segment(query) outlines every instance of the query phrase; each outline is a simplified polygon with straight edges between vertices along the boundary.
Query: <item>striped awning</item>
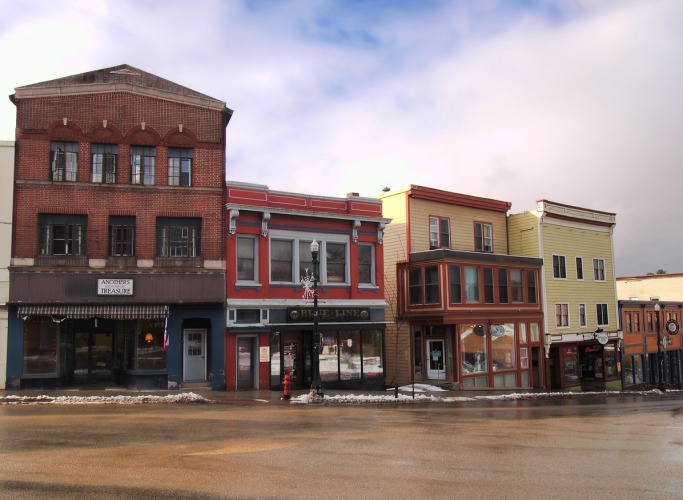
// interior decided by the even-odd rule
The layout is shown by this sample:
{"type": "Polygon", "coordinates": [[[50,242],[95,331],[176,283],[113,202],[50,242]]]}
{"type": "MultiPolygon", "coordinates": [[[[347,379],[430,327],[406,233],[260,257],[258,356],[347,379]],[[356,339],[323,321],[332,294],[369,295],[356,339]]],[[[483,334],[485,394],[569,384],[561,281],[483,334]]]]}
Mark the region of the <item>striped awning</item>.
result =
{"type": "Polygon", "coordinates": [[[27,305],[18,307],[18,317],[33,316],[63,316],[73,319],[79,319],[97,317],[101,318],[124,319],[144,319],[165,318],[168,314],[168,307],[164,305],[27,305]]]}

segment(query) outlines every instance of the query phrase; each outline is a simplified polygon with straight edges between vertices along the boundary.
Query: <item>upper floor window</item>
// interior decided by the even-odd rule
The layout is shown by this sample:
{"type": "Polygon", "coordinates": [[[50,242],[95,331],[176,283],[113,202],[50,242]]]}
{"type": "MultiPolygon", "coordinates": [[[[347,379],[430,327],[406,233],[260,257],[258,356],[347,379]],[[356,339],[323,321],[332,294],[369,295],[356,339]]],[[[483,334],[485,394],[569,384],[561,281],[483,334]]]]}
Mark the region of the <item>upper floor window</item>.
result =
{"type": "Polygon", "coordinates": [[[579,306],[579,324],[582,328],[583,327],[587,326],[586,313],[586,307],[584,303],[580,303],[579,306]]]}
{"type": "Polygon", "coordinates": [[[630,312],[625,313],[625,331],[630,334],[633,330],[632,329],[632,316],[630,312]]]}
{"type": "Polygon", "coordinates": [[[597,303],[596,306],[597,318],[597,322],[598,326],[605,326],[609,324],[608,313],[608,307],[606,303],[597,303]]]}
{"type": "Polygon", "coordinates": [[[186,148],[168,148],[168,184],[172,186],[192,186],[192,174],[193,150],[186,148]]]}
{"type": "Polygon", "coordinates": [[[510,269],[511,287],[512,302],[524,302],[523,289],[523,279],[522,270],[518,269],[510,269]]]}
{"type": "Polygon", "coordinates": [[[257,248],[258,242],[255,237],[247,236],[238,236],[236,241],[237,263],[237,281],[246,281],[253,282],[257,281],[257,248]]]}
{"type": "Polygon", "coordinates": [[[566,279],[566,260],[564,255],[552,255],[553,265],[553,277],[557,279],[566,279]]]}
{"type": "Polygon", "coordinates": [[[483,269],[484,285],[484,299],[485,303],[495,303],[494,283],[493,274],[493,269],[487,267],[483,269]]]}
{"type": "Polygon", "coordinates": [[[450,282],[450,303],[462,303],[462,283],[460,266],[454,265],[449,266],[450,282]]]}
{"type": "Polygon", "coordinates": [[[594,279],[597,281],[605,281],[605,264],[603,259],[593,259],[594,279]]]}
{"type": "MultiPolygon", "coordinates": [[[[309,274],[313,275],[314,269],[310,246],[312,239],[300,239],[296,237],[276,237],[275,231],[270,233],[273,237],[270,241],[270,278],[272,282],[294,283],[303,278],[307,269],[309,274]]],[[[319,242],[319,271],[318,282],[327,284],[338,283],[348,283],[348,244],[344,241],[337,241],[328,238],[319,242]]]]}
{"type": "Polygon", "coordinates": [[[640,324],[640,314],[638,313],[634,313],[633,320],[634,318],[634,330],[635,332],[639,332],[641,331],[640,324]]]}
{"type": "Polygon", "coordinates": [[[39,253],[42,255],[86,255],[86,238],[87,216],[80,215],[39,214],[39,228],[40,232],[39,243],[39,253]]]}
{"type": "Polygon", "coordinates": [[[500,303],[508,303],[509,300],[508,295],[508,273],[507,269],[503,268],[498,268],[498,277],[499,299],[500,303]]]}
{"type": "Polygon", "coordinates": [[[468,302],[480,302],[479,279],[479,269],[476,267],[467,266],[465,269],[465,278],[466,300],[468,302]]]}
{"type": "Polygon", "coordinates": [[[96,183],[116,183],[116,169],[118,146],[110,144],[91,144],[91,182],[96,183]]]}
{"type": "Polygon", "coordinates": [[[483,223],[475,222],[474,224],[475,246],[475,251],[484,252],[493,252],[492,239],[492,225],[483,223]]]}
{"type": "Polygon", "coordinates": [[[582,280],[584,279],[583,266],[583,261],[582,257],[576,257],[576,276],[577,280],[582,280]]]}
{"type": "Polygon", "coordinates": [[[157,256],[162,257],[199,257],[201,253],[201,219],[197,218],[157,218],[157,256]]]}
{"type": "Polygon", "coordinates": [[[375,249],[373,244],[360,243],[358,246],[358,280],[359,284],[368,285],[374,285],[375,283],[374,251],[375,249]]]}
{"type": "Polygon", "coordinates": [[[648,312],[646,316],[647,325],[646,323],[647,328],[647,332],[653,332],[653,314],[652,312],[648,312]]]}
{"type": "Polygon", "coordinates": [[[430,244],[430,248],[450,248],[450,224],[449,219],[437,217],[429,217],[430,228],[429,232],[430,244]]]}
{"type": "Polygon", "coordinates": [[[409,269],[409,300],[411,305],[428,304],[439,303],[439,291],[438,270],[437,266],[422,267],[409,269]]]}
{"type": "Polygon", "coordinates": [[[135,256],[135,217],[111,216],[109,220],[110,235],[109,238],[109,256],[126,257],[135,256]]]}
{"type": "Polygon", "coordinates": [[[537,303],[536,282],[536,272],[532,270],[527,270],[526,275],[527,273],[527,302],[531,304],[537,303]]]}
{"type": "Polygon", "coordinates": [[[155,185],[155,171],[156,147],[131,146],[130,153],[131,184],[155,185]]]}
{"type": "Polygon", "coordinates": [[[556,327],[569,327],[569,311],[567,303],[556,303],[556,327]]]}
{"type": "Polygon", "coordinates": [[[51,171],[51,181],[66,181],[75,182],[77,178],[78,143],[72,142],[65,142],[53,141],[51,144],[51,155],[50,159],[51,171]]]}

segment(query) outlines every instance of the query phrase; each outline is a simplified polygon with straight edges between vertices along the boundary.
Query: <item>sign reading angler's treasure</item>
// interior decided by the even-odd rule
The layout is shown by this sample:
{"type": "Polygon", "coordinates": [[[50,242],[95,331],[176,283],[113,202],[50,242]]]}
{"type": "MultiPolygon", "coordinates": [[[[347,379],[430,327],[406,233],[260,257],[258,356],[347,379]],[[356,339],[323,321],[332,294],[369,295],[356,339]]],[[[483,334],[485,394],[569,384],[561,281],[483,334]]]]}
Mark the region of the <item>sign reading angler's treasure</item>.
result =
{"type": "Polygon", "coordinates": [[[97,279],[97,295],[114,296],[132,296],[134,287],[133,284],[133,279],[97,279]]]}
{"type": "MultiPolygon", "coordinates": [[[[368,321],[370,318],[370,311],[366,308],[319,308],[319,322],[341,322],[368,321]]],[[[309,323],[314,321],[314,308],[288,308],[288,316],[289,322],[305,322],[309,323]]]]}

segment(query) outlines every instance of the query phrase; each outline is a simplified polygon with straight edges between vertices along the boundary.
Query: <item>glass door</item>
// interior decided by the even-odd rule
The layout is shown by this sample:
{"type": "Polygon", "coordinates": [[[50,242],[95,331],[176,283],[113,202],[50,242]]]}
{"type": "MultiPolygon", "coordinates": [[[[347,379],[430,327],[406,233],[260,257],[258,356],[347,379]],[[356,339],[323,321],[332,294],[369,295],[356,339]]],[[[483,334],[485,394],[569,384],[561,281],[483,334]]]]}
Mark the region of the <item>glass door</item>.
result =
{"type": "Polygon", "coordinates": [[[433,380],[445,380],[445,376],[444,351],[445,347],[444,340],[440,339],[430,339],[426,341],[426,353],[428,357],[427,370],[427,378],[433,380]]]}

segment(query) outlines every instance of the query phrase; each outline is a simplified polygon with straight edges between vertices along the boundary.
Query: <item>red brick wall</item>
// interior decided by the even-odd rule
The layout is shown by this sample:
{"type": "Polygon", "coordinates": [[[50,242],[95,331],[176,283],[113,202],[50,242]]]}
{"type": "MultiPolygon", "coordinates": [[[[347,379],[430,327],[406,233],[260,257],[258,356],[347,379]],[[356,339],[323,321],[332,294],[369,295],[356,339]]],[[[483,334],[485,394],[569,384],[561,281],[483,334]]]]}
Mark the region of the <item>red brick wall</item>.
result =
{"type": "Polygon", "coordinates": [[[110,215],[136,215],[136,257],[151,260],[156,254],[156,216],[202,218],[202,257],[206,260],[223,260],[225,246],[223,221],[225,177],[225,115],[220,111],[123,92],[109,92],[101,94],[17,99],[17,119],[13,257],[30,258],[38,254],[38,213],[88,214],[87,253],[88,258],[107,258],[108,220],[110,215]],[[52,140],[74,141],[79,143],[77,182],[50,182],[50,144],[52,140]],[[90,183],[90,143],[110,143],[118,145],[116,185],[90,183]],[[131,144],[156,146],[156,186],[130,185],[129,149],[131,144]],[[190,147],[194,150],[192,188],[168,187],[167,147],[190,147]]]}

